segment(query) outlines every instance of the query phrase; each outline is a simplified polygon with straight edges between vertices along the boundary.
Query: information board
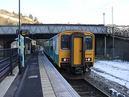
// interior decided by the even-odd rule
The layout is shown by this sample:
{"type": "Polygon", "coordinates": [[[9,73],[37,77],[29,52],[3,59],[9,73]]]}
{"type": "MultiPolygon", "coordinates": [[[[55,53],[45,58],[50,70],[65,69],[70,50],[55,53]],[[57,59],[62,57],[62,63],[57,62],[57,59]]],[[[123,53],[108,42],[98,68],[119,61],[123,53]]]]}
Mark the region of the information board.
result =
{"type": "Polygon", "coordinates": [[[19,35],[20,42],[19,45],[19,49],[20,53],[19,51],[20,58],[20,62],[23,68],[24,66],[25,68],[25,61],[24,48],[25,50],[24,37],[21,35],[19,35]]]}

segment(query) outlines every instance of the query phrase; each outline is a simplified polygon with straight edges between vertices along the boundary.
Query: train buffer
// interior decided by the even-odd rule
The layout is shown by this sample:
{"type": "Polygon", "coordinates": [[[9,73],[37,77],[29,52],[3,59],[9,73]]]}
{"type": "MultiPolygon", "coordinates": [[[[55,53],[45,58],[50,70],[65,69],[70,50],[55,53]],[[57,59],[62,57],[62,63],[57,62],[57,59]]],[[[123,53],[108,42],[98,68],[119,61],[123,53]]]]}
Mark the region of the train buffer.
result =
{"type": "Polygon", "coordinates": [[[39,54],[41,53],[34,55],[33,55],[27,63],[28,66],[27,67],[24,73],[20,78],[22,78],[18,80],[17,78],[16,78],[13,83],[8,90],[4,97],[81,97],[78,94],[69,84],[56,69],[52,64],[47,58],[44,54],[39,54]],[[12,89],[16,88],[17,87],[12,96],[12,92],[9,91],[13,91],[12,89]],[[18,83],[17,81],[19,81],[19,85],[18,83]]]}

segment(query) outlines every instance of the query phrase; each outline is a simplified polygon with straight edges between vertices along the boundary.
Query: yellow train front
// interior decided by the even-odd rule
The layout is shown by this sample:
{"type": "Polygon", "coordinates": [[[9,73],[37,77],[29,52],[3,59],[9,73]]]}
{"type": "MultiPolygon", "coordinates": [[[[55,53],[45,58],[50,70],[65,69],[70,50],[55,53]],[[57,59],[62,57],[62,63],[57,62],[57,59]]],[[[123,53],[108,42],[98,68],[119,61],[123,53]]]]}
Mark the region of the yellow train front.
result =
{"type": "Polygon", "coordinates": [[[65,68],[73,72],[80,71],[81,71],[85,72],[88,67],[88,69],[93,66],[95,56],[94,52],[95,44],[95,37],[93,33],[89,32],[73,31],[65,31],[60,33],[48,40],[49,41],[44,42],[44,50],[47,55],[61,68],[65,68]]]}

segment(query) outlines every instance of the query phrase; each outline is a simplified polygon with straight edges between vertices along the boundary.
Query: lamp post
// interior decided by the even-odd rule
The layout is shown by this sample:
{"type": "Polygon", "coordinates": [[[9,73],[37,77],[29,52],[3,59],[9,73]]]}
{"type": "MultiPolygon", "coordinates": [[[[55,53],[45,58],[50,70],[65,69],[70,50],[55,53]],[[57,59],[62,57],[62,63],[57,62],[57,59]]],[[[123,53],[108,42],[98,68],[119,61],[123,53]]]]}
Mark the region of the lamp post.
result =
{"type": "Polygon", "coordinates": [[[19,74],[23,73],[22,72],[22,70],[20,69],[22,69],[21,65],[21,61],[20,50],[20,34],[21,28],[20,15],[20,0],[18,2],[18,11],[19,17],[18,30],[18,62],[19,62],[18,66],[19,70],[19,74]]]}
{"type": "Polygon", "coordinates": [[[19,12],[18,10],[19,16],[19,20],[18,33],[18,42],[19,48],[18,48],[19,62],[19,66],[18,64],[19,68],[19,73],[20,75],[23,71],[24,69],[25,71],[25,36],[24,35],[26,31],[25,32],[22,28],[21,30],[21,13],[20,15],[21,11],[20,13],[21,5],[21,4],[20,0],[19,0],[18,4],[19,12]]]}
{"type": "Polygon", "coordinates": [[[114,41],[115,41],[114,38],[114,17],[113,10],[113,6],[112,8],[112,36],[113,40],[112,43],[113,41],[112,46],[113,46],[112,53],[112,58],[114,58],[114,51],[115,47],[114,44],[115,46],[114,41]]]}
{"type": "MultiPolygon", "coordinates": [[[[104,40],[104,55],[106,58],[107,54],[107,41],[106,43],[107,39],[105,35],[104,40]]],[[[103,12],[103,24],[105,27],[105,12],[103,12]]]]}
{"type": "MultiPolygon", "coordinates": [[[[19,7],[18,5],[19,9],[19,13],[18,11],[19,15],[19,31],[21,30],[21,26],[20,19],[20,0],[19,1],[18,3],[19,7]]],[[[20,34],[21,33],[19,33],[19,34],[20,34]]]]}
{"type": "Polygon", "coordinates": [[[105,12],[103,12],[103,25],[105,25],[105,12]]]}

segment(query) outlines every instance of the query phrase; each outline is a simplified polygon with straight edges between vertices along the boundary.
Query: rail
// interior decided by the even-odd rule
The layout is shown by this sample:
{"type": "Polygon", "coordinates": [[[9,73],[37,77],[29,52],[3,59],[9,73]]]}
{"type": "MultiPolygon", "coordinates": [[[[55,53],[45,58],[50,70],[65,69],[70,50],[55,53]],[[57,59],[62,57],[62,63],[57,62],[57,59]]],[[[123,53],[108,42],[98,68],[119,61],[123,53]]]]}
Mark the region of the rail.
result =
{"type": "Polygon", "coordinates": [[[7,49],[0,49],[0,83],[3,79],[4,78],[8,75],[10,74],[11,76],[13,72],[12,72],[14,68],[17,64],[16,64],[18,61],[18,55],[17,48],[11,48],[7,49]]]}

